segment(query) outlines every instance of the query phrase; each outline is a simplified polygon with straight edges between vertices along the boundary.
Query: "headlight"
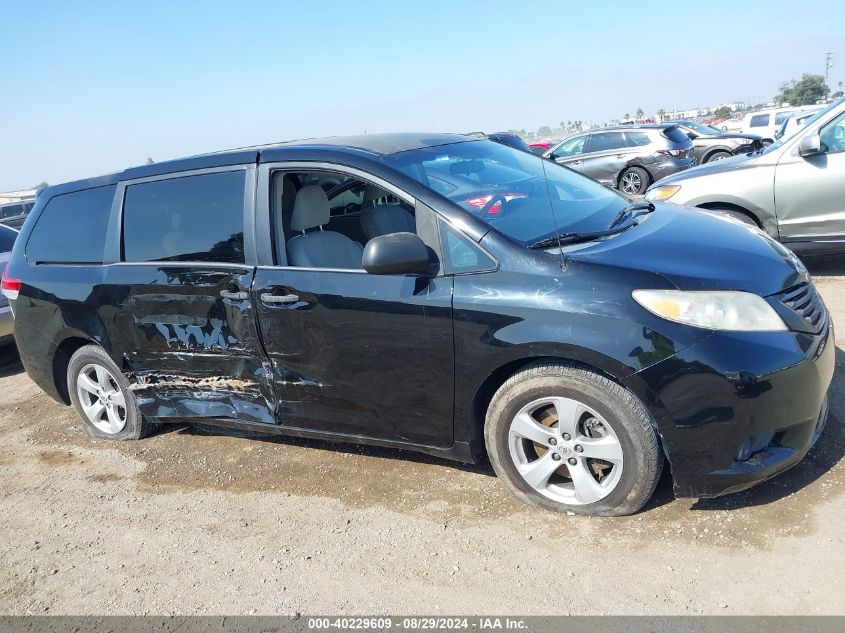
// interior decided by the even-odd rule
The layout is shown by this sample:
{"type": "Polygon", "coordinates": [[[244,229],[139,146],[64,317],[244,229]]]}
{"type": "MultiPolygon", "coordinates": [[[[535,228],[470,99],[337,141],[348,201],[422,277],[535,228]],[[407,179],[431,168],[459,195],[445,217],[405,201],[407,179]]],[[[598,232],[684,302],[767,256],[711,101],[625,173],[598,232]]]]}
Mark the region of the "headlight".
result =
{"type": "Polygon", "coordinates": [[[650,189],[645,195],[645,199],[653,201],[664,201],[670,198],[681,189],[681,185],[671,185],[667,186],[661,186],[650,189]]]}
{"type": "Polygon", "coordinates": [[[652,313],[669,320],[707,329],[730,331],[783,331],[787,329],[785,323],[770,305],[761,297],[752,293],[737,291],[686,291],[664,290],[636,290],[631,294],[637,302],[652,313]]]}

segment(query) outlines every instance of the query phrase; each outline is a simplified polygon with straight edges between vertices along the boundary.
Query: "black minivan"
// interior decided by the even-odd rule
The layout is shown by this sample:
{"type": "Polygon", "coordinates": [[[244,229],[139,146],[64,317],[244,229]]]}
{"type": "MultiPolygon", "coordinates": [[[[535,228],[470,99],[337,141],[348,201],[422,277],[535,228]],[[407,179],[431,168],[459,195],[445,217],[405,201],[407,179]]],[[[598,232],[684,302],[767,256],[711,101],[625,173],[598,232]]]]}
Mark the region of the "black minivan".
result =
{"type": "Polygon", "coordinates": [[[50,187],[42,192],[15,245],[1,287],[15,310],[15,338],[30,377],[55,399],[74,406],[90,435],[120,440],[141,438],[159,423],[195,421],[269,432],[397,447],[470,463],[487,456],[504,484],[525,502],[553,510],[609,515],[633,513],[647,502],[668,459],[677,496],[713,496],[747,488],[799,462],[823,431],[834,364],[833,325],[804,267],[792,253],[756,229],[717,215],[632,201],[564,167],[495,142],[458,135],[391,134],[315,140],[219,153],[133,168],[112,175],[50,187]]]}

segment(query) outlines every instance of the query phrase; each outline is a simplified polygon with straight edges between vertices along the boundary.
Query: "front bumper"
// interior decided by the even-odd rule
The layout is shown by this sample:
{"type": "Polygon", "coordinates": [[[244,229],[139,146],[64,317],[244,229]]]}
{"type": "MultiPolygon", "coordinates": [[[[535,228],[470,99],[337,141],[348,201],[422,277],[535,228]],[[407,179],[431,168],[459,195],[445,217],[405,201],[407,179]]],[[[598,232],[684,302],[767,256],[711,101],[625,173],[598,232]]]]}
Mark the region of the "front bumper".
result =
{"type": "Polygon", "coordinates": [[[5,344],[13,340],[14,318],[10,307],[7,303],[7,305],[0,307],[0,344],[5,344]]]}
{"type": "Polygon", "coordinates": [[[672,469],[676,495],[682,497],[712,497],[745,489],[772,477],[798,463],[819,437],[827,414],[827,391],[834,373],[835,345],[832,325],[828,321],[818,335],[794,332],[737,333],[720,332],[699,343],[629,377],[625,384],[642,398],[654,416],[672,469]]]}

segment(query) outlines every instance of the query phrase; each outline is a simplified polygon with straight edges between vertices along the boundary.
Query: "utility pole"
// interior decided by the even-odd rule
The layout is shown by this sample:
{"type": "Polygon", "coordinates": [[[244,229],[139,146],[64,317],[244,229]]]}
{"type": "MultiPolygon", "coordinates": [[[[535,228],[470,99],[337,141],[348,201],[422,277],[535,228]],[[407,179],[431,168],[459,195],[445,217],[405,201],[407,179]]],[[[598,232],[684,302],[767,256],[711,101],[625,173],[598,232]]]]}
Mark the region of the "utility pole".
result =
{"type": "Polygon", "coordinates": [[[829,85],[829,71],[833,64],[833,59],[835,56],[835,51],[830,51],[825,53],[825,83],[829,85]]]}

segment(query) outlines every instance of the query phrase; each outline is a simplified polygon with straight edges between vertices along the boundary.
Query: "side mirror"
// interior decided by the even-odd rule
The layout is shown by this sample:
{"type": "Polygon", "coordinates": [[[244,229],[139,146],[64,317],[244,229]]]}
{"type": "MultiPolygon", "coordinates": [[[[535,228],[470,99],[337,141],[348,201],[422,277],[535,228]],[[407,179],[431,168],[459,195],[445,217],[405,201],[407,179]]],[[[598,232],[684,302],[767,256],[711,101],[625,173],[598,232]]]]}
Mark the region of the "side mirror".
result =
{"type": "Polygon", "coordinates": [[[822,153],[820,136],[817,134],[811,134],[802,138],[799,144],[798,151],[799,156],[806,157],[814,156],[822,153]]]}
{"type": "Polygon", "coordinates": [[[398,232],[375,237],[368,241],[364,250],[362,262],[363,267],[368,273],[376,275],[426,275],[432,273],[435,264],[432,252],[416,234],[405,232],[398,232]]]}
{"type": "Polygon", "coordinates": [[[690,140],[693,140],[697,138],[699,136],[693,132],[688,132],[687,135],[690,140]]]}

